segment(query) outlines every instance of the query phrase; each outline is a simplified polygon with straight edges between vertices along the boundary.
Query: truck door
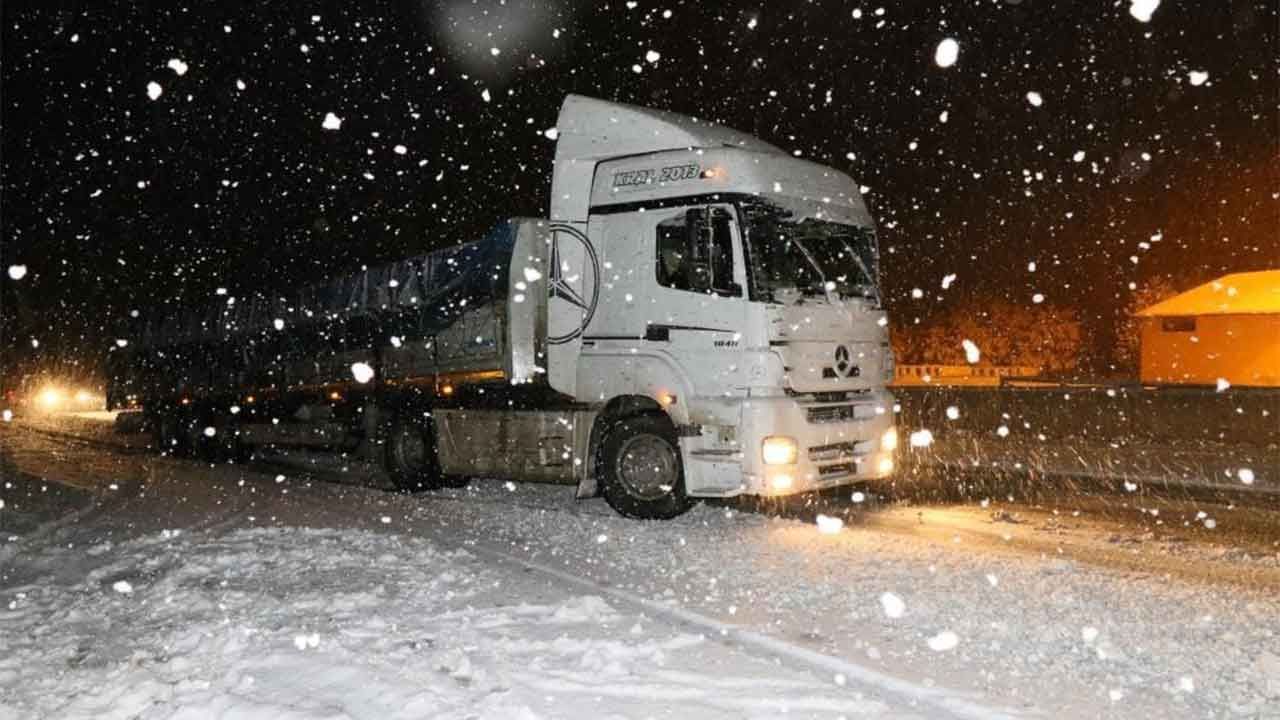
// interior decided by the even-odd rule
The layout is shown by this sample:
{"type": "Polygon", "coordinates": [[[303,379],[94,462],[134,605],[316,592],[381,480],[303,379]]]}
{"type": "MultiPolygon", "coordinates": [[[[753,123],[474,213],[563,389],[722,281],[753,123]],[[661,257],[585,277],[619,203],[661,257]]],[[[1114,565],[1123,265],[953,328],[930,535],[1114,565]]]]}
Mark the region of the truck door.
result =
{"type": "Polygon", "coordinates": [[[553,389],[571,396],[577,395],[577,370],[583,334],[595,316],[600,297],[600,265],[597,253],[581,223],[553,223],[548,241],[546,270],[547,304],[547,332],[546,337],[548,382],[553,389]]]}
{"type": "Polygon", "coordinates": [[[746,314],[746,277],[739,226],[734,207],[725,203],[648,212],[656,222],[651,227],[655,237],[651,279],[655,306],[645,334],[648,340],[667,343],[668,350],[682,367],[699,396],[720,396],[734,387],[740,362],[738,356],[746,314]]]}

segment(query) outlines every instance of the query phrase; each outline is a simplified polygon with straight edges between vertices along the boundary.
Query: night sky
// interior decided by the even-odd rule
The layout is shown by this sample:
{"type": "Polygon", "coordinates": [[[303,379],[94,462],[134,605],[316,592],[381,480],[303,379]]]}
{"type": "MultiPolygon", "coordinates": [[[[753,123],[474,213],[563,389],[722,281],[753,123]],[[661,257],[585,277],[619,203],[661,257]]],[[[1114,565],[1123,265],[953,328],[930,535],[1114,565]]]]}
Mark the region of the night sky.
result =
{"type": "Polygon", "coordinates": [[[504,216],[546,214],[554,142],[545,137],[565,93],[575,92],[678,111],[725,124],[849,173],[864,186],[882,237],[887,306],[899,323],[931,315],[954,303],[992,296],[1030,305],[1033,292],[1082,312],[1100,348],[1134,285],[1165,276],[1181,288],[1233,271],[1280,267],[1280,152],[1277,13],[1275,0],[1162,0],[1147,24],[1130,15],[1130,2],[1020,0],[723,3],[717,2],[329,2],[85,3],[3,2],[3,266],[26,265],[22,280],[2,277],[6,371],[77,355],[90,363],[127,330],[129,311],[257,289],[285,289],[357,267],[475,238],[504,216]],[[959,42],[958,62],[939,68],[934,49],[948,36],[959,42]],[[321,127],[328,112],[342,119],[337,131],[321,127]]]}

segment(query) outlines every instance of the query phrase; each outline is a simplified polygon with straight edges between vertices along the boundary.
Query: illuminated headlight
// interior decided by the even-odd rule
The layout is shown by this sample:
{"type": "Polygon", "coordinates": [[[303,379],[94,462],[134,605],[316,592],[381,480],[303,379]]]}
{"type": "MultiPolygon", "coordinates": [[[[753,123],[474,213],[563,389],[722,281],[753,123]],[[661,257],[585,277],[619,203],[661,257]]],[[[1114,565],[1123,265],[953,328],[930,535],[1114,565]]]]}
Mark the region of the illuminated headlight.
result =
{"type": "Polygon", "coordinates": [[[881,450],[888,452],[893,452],[898,446],[898,433],[896,427],[891,427],[883,433],[881,440],[881,450]]]}
{"type": "Polygon", "coordinates": [[[762,445],[762,460],[767,465],[786,465],[795,463],[798,455],[798,447],[796,442],[793,438],[785,436],[769,436],[764,439],[762,445]]]}
{"type": "Polygon", "coordinates": [[[770,482],[771,486],[774,491],[785,491],[791,489],[793,485],[793,478],[789,475],[774,475],[770,482]]]}
{"type": "Polygon", "coordinates": [[[880,475],[887,475],[893,472],[894,468],[894,462],[892,457],[881,457],[878,463],[878,470],[880,475]]]}

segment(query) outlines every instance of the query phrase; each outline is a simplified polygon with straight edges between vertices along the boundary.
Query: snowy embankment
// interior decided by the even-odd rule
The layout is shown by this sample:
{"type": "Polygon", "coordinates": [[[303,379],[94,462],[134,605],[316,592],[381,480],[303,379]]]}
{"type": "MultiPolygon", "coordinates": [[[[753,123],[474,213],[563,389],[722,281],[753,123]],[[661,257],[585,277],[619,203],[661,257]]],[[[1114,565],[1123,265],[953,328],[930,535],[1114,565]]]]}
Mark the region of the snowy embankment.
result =
{"type": "Polygon", "coordinates": [[[1190,388],[1148,388],[1139,386],[1005,387],[937,387],[895,388],[902,410],[899,421],[906,443],[904,462],[906,468],[978,469],[1039,477],[1084,478],[1110,482],[1129,490],[1179,488],[1227,491],[1245,496],[1280,498],[1280,434],[1276,432],[1280,408],[1280,391],[1265,389],[1233,389],[1229,392],[1190,388]]]}

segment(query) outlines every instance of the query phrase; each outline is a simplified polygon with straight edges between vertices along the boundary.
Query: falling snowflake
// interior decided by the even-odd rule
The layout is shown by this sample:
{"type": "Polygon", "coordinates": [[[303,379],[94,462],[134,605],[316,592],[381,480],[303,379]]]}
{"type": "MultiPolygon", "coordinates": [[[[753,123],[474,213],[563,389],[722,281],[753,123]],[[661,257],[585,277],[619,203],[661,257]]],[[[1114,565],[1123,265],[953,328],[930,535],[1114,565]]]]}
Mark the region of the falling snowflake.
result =
{"type": "Polygon", "coordinates": [[[652,50],[648,50],[645,56],[646,61],[650,63],[657,63],[661,57],[659,52],[652,50]]]}
{"type": "Polygon", "coordinates": [[[316,648],[319,644],[319,635],[314,633],[309,635],[299,635],[294,637],[294,647],[300,651],[310,648],[316,648]]]}
{"type": "Polygon", "coordinates": [[[946,417],[950,420],[955,420],[960,418],[960,412],[958,407],[954,406],[950,406],[946,408],[946,417]]]}
{"type": "Polygon", "coordinates": [[[933,436],[930,430],[926,429],[912,432],[909,438],[910,447],[924,448],[930,446],[933,442],[933,436]]]}
{"type": "Polygon", "coordinates": [[[1043,99],[1040,93],[1033,91],[1031,91],[1026,94],[1027,101],[1034,107],[1039,107],[1043,105],[1043,99]]]}
{"type": "Polygon", "coordinates": [[[111,585],[114,591],[120,594],[131,594],[133,591],[133,586],[128,581],[120,580],[111,585]]]}
{"type": "Polygon", "coordinates": [[[843,528],[843,519],[820,514],[816,518],[816,524],[821,534],[836,534],[843,528]]]}
{"type": "Polygon", "coordinates": [[[372,367],[366,363],[362,362],[356,362],[351,365],[351,371],[354,378],[359,384],[365,384],[372,380],[374,376],[374,371],[372,367]]]}
{"type": "Polygon", "coordinates": [[[948,651],[955,648],[959,642],[959,638],[954,632],[948,631],[942,631],[928,640],[928,645],[933,651],[940,652],[948,651]]]}
{"type": "Polygon", "coordinates": [[[327,112],[322,122],[322,128],[326,130],[335,131],[340,130],[343,120],[331,112],[327,112]]]}
{"type": "Polygon", "coordinates": [[[167,67],[175,72],[179,76],[185,75],[189,68],[188,64],[177,58],[168,60],[167,67]]]}
{"type": "Polygon", "coordinates": [[[1205,71],[1199,71],[1193,70],[1188,73],[1188,75],[1191,85],[1196,86],[1202,86],[1208,79],[1209,73],[1205,71]]]}
{"type": "Polygon", "coordinates": [[[1237,476],[1241,482],[1247,485],[1252,485],[1255,480],[1255,476],[1253,470],[1249,468],[1240,468],[1237,472],[1237,476]]]}
{"type": "Polygon", "coordinates": [[[163,89],[159,83],[152,81],[147,83],[147,95],[153,101],[158,99],[163,92],[163,89]]]}
{"type": "Polygon", "coordinates": [[[1160,0],[1130,0],[1130,4],[1129,14],[1140,22],[1146,23],[1150,21],[1154,12],[1160,6],[1160,0]]]}
{"type": "Polygon", "coordinates": [[[935,61],[938,66],[944,68],[951,67],[958,60],[959,46],[958,42],[952,38],[944,38],[938,45],[935,51],[935,61]]]}
{"type": "Polygon", "coordinates": [[[905,611],[905,603],[899,596],[891,592],[886,592],[881,595],[880,600],[881,606],[883,611],[886,616],[892,619],[896,619],[902,617],[905,611]]]}
{"type": "Polygon", "coordinates": [[[20,264],[13,265],[10,265],[8,269],[8,274],[11,279],[16,281],[23,279],[27,273],[27,266],[20,264]]]}
{"type": "Polygon", "coordinates": [[[981,354],[977,345],[971,339],[963,339],[962,344],[968,364],[975,364],[979,362],[981,354]]]}

